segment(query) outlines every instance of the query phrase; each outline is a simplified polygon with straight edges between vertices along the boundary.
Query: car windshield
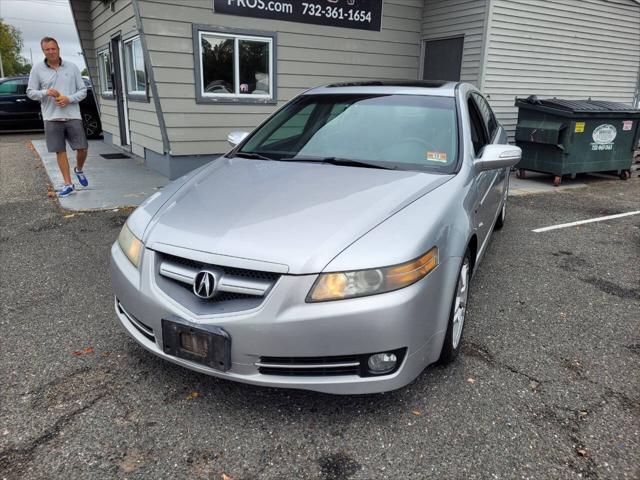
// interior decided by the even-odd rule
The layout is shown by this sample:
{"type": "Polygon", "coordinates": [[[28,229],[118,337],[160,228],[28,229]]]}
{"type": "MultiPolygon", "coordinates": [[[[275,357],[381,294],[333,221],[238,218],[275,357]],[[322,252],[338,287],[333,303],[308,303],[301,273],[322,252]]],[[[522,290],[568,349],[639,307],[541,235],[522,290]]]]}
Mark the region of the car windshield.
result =
{"type": "Polygon", "coordinates": [[[332,163],[356,166],[373,166],[403,170],[414,170],[450,173],[454,171],[457,158],[457,120],[454,98],[412,95],[373,95],[333,94],[329,95],[303,95],[282,109],[252,135],[237,154],[244,154],[248,157],[295,161],[328,161],[332,163]]]}

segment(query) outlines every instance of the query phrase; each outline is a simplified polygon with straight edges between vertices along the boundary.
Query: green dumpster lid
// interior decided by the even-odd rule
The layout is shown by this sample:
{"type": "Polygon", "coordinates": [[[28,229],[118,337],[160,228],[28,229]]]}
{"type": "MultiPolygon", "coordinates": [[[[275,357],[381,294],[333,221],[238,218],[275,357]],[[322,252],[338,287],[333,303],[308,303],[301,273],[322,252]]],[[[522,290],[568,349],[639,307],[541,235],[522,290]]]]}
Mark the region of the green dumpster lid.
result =
{"type": "Polygon", "coordinates": [[[584,100],[567,100],[554,98],[550,99],[539,99],[533,95],[524,99],[516,98],[516,106],[537,106],[551,108],[569,113],[594,113],[609,112],[632,113],[640,113],[640,110],[634,108],[629,105],[623,103],[595,100],[588,99],[584,100]]]}

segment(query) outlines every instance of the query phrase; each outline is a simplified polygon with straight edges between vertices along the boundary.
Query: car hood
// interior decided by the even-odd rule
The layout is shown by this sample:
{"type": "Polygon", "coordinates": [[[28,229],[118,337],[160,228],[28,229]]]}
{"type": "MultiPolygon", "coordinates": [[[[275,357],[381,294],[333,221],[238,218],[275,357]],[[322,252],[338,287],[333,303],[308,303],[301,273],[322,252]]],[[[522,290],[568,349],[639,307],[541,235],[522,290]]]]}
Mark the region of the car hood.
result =
{"type": "Polygon", "coordinates": [[[296,274],[319,273],[333,258],[357,239],[407,205],[450,179],[450,175],[339,166],[326,164],[220,158],[191,179],[157,213],[145,233],[145,242],[150,249],[176,253],[175,246],[186,252],[205,253],[228,259],[250,260],[273,265],[273,270],[296,274]]]}

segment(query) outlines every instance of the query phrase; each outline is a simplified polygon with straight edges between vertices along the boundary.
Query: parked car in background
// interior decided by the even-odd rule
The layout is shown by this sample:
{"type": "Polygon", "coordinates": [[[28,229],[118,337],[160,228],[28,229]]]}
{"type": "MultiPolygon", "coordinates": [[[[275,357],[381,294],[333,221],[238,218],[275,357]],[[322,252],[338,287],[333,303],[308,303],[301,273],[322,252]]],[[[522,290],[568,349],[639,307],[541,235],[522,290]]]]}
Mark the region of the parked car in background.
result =
{"type": "MultiPolygon", "coordinates": [[[[40,131],[44,128],[41,114],[40,103],[29,98],[26,93],[28,82],[28,76],[16,76],[12,77],[0,78],[0,132],[40,131]]],[[[101,123],[89,78],[83,77],[87,90],[87,97],[79,103],[85,132],[88,138],[99,138],[102,133],[101,123]]]]}
{"type": "Polygon", "coordinates": [[[162,358],[191,369],[231,380],[266,386],[306,389],[339,394],[375,393],[404,387],[432,362],[452,362],[460,349],[471,279],[494,231],[505,223],[509,168],[520,160],[521,149],[507,144],[507,134],[478,90],[467,84],[436,82],[363,82],[331,85],[310,90],[289,102],[250,134],[236,131],[228,137],[235,146],[228,154],[174,182],[152,196],[129,217],[111,251],[111,271],[117,317],[127,331],[140,345],[162,358]]]}

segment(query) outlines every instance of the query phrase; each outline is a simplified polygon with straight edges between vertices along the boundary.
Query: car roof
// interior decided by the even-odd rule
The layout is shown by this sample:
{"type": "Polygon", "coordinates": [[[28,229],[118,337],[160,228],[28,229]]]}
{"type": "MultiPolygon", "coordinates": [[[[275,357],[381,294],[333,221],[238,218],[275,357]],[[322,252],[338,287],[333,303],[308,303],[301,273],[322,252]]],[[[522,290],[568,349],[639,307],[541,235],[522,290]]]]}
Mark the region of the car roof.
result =
{"type": "MultiPolygon", "coordinates": [[[[29,76],[27,75],[15,75],[17,76],[1,77],[0,78],[0,82],[3,82],[9,80],[14,80],[18,79],[23,80],[28,80],[29,76]]],[[[90,80],[90,78],[86,76],[82,76],[82,78],[85,84],[85,86],[91,89],[92,87],[90,80]]]]}
{"type": "Polygon", "coordinates": [[[305,94],[315,95],[316,94],[391,94],[414,95],[426,95],[448,97],[454,97],[456,90],[460,82],[417,80],[393,81],[379,80],[381,81],[359,81],[334,83],[319,87],[313,88],[305,92],[305,94]]]}

